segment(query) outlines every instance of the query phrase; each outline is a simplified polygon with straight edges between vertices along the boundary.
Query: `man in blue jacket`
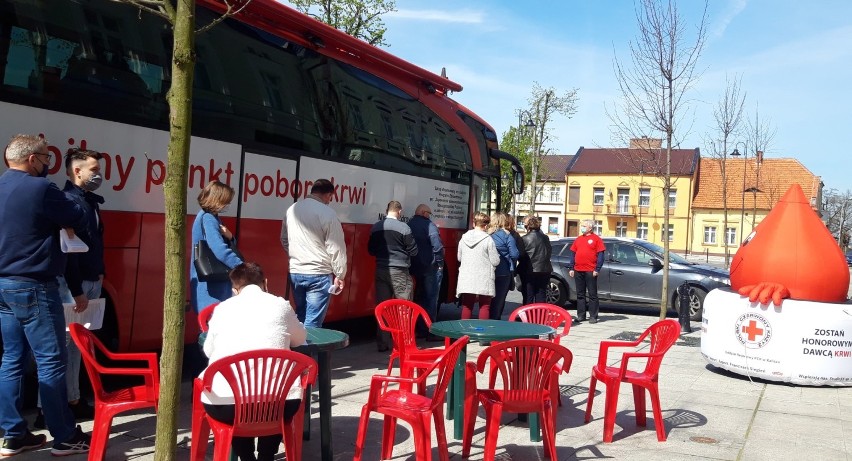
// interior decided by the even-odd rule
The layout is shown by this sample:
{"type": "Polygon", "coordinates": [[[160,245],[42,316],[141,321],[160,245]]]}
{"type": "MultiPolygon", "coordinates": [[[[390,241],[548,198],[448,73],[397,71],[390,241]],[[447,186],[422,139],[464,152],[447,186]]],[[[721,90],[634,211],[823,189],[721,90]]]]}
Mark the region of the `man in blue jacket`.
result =
{"type": "MultiPolygon", "coordinates": [[[[66,152],[65,165],[68,178],[62,191],[83,210],[85,215],[85,226],[75,229],[76,234],[90,249],[83,253],[71,253],[67,255],[67,262],[63,277],[58,278],[62,303],[74,303],[79,311],[87,308],[89,300],[100,298],[104,272],[103,249],[103,225],[100,218],[99,207],[104,201],[103,197],[94,193],[100,186],[103,180],[100,170],[101,154],[96,151],[77,148],[71,148],[66,152]]],[[[76,419],[93,419],[95,410],[80,396],[79,381],[81,353],[66,332],[66,340],[68,357],[66,373],[66,379],[69,404],[76,419]]],[[[37,428],[45,429],[44,415],[40,413],[33,424],[37,428]]]]}
{"type": "Polygon", "coordinates": [[[6,148],[5,155],[9,168],[0,178],[0,309],[0,325],[2,329],[3,357],[0,367],[0,427],[4,432],[0,455],[13,456],[23,451],[41,447],[46,443],[46,436],[31,434],[20,413],[22,402],[22,375],[31,349],[36,360],[40,395],[47,425],[54,440],[52,454],[59,456],[88,452],[91,438],[75,425],[74,417],[68,405],[66,385],[66,367],[65,320],[56,277],[64,272],[66,258],[60,249],[59,233],[61,228],[73,228],[83,225],[84,212],[50,181],[46,179],[52,158],[45,140],[34,135],[15,135],[6,148]]]}
{"type": "MultiPolygon", "coordinates": [[[[415,290],[414,299],[427,313],[432,322],[437,320],[439,300],[439,294],[442,281],[444,261],[444,247],[437,226],[431,221],[432,211],[428,205],[421,204],[415,209],[415,214],[408,223],[418,249],[417,256],[412,259],[411,266],[411,272],[415,280],[415,290]]],[[[418,336],[425,337],[427,333],[425,323],[418,323],[418,336]]]]}

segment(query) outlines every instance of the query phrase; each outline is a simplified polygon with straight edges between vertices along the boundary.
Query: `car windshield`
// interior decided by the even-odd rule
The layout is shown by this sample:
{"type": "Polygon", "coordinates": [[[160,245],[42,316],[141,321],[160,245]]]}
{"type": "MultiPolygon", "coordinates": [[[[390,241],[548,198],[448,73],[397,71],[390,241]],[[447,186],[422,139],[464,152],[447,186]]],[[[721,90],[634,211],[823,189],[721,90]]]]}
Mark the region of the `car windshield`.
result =
{"type": "MultiPolygon", "coordinates": [[[[669,252],[669,259],[670,263],[685,264],[693,264],[681,256],[674,253],[669,252]]],[[[653,243],[647,242],[643,242],[642,246],[660,255],[664,254],[664,248],[660,246],[653,243]]]]}

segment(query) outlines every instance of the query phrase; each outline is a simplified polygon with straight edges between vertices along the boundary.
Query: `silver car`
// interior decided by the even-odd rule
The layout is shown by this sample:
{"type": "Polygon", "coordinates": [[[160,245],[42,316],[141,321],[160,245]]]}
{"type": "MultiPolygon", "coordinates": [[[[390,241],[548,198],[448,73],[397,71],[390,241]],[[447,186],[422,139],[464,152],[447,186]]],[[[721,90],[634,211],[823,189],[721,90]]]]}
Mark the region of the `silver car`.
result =
{"type": "MultiPolygon", "coordinates": [[[[598,292],[600,303],[621,303],[643,305],[659,308],[661,300],[663,265],[663,247],[640,239],[603,237],[606,248],[604,264],[598,276],[598,292]]],[[[685,281],[691,289],[689,311],[691,320],[701,320],[704,299],[709,290],[730,285],[729,271],[711,266],[693,263],[676,254],[669,252],[669,281],[667,295],[669,301],[668,305],[679,312],[680,304],[676,289],[685,281]]],[[[572,256],[570,248],[575,238],[565,238],[552,242],[552,260],[553,270],[547,295],[549,302],[559,305],[576,304],[575,280],[568,276],[568,266],[572,256]]]]}

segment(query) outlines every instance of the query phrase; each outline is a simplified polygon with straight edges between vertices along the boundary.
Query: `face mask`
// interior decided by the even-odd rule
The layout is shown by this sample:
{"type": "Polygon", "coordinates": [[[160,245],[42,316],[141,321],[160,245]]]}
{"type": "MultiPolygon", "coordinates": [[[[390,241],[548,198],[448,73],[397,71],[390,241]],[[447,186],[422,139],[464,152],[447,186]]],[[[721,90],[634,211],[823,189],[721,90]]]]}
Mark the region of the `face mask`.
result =
{"type": "Polygon", "coordinates": [[[48,169],[48,164],[43,162],[42,161],[38,155],[36,155],[36,157],[41,165],[42,165],[42,169],[39,172],[37,176],[40,177],[45,178],[47,177],[49,172],[48,169]]]}
{"type": "Polygon", "coordinates": [[[96,190],[102,185],[103,179],[100,174],[95,173],[90,176],[85,182],[84,187],[86,190],[91,192],[96,190]]]}
{"type": "Polygon", "coordinates": [[[585,234],[588,230],[588,228],[584,226],[581,226],[580,228],[580,232],[581,234],[585,234]]]}

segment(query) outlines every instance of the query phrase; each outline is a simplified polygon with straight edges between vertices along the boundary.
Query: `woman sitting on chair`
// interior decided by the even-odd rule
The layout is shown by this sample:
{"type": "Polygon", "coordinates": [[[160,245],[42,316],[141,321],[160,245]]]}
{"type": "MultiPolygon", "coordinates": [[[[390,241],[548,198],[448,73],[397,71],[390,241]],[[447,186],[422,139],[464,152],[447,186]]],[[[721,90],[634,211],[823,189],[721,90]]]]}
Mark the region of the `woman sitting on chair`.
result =
{"type": "MultiPolygon", "coordinates": [[[[203,348],[211,363],[221,358],[243,352],[261,349],[288,349],[305,343],[307,334],[306,330],[287,301],[267,292],[267,281],[259,265],[250,262],[239,264],[230,271],[230,278],[234,296],[218,304],[209,322],[209,329],[203,348]]],[[[202,394],[201,400],[209,416],[219,421],[230,424],[234,418],[234,398],[230,387],[222,376],[216,376],[210,392],[202,394]]],[[[258,437],[256,458],[254,437],[234,437],[231,450],[243,461],[255,461],[272,460],[283,438],[279,435],[258,437]]],[[[285,404],[285,418],[292,418],[301,403],[303,390],[295,383],[285,404]]]]}

